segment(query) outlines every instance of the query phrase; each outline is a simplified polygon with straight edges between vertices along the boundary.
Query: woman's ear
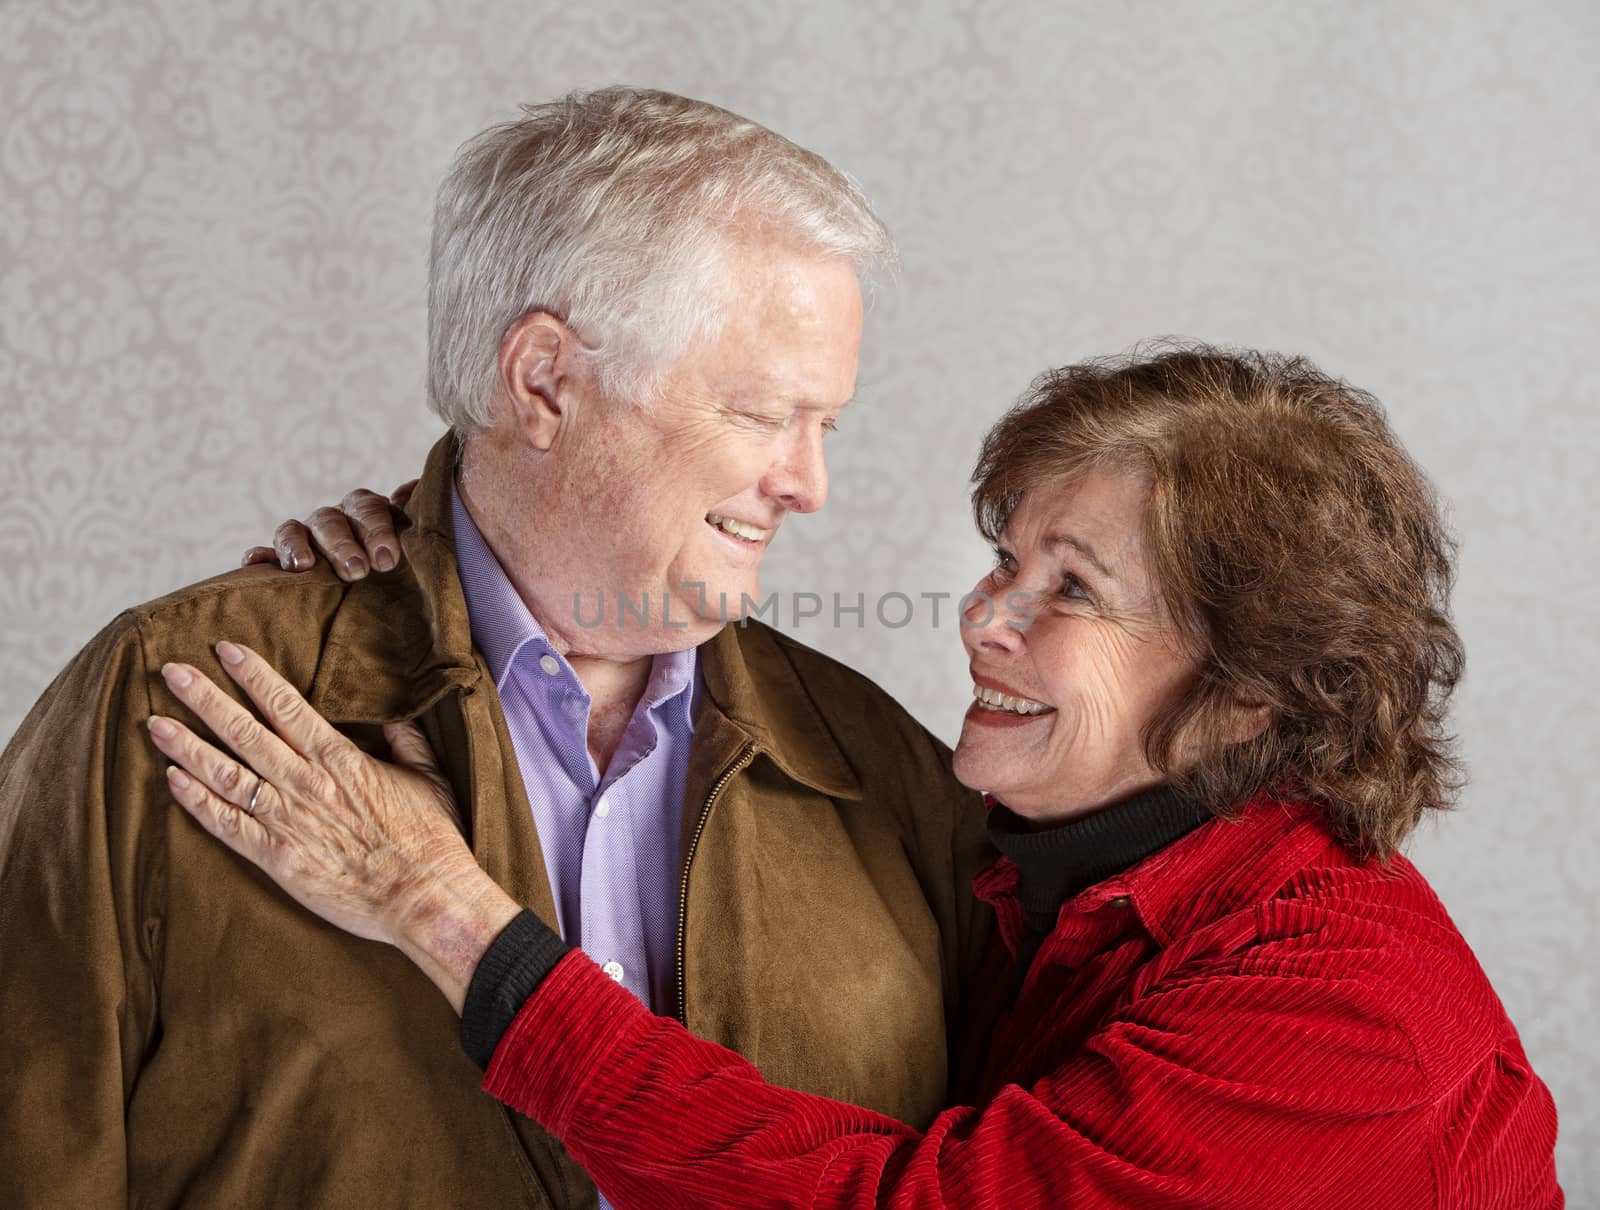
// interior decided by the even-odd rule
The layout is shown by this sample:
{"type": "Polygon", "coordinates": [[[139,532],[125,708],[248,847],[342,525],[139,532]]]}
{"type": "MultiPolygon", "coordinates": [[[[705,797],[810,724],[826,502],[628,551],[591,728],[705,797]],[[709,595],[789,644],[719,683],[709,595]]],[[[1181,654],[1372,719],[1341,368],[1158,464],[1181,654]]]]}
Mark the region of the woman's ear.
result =
{"type": "Polygon", "coordinates": [[[1243,694],[1236,694],[1230,707],[1229,716],[1230,743],[1242,743],[1254,739],[1268,729],[1273,719],[1274,712],[1271,706],[1243,694]]]}

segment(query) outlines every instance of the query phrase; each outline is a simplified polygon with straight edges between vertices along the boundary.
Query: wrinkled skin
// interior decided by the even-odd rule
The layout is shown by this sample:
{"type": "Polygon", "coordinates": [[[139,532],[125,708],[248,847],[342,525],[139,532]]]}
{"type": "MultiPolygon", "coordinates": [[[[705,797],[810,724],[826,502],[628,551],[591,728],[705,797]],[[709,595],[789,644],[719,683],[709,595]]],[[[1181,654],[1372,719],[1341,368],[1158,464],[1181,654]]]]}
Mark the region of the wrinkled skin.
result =
{"type": "Polygon", "coordinates": [[[410,497],[417,481],[413,479],[397,487],[388,498],[365,488],[356,489],[347,494],[339,505],[316,509],[305,521],[286,519],[275,530],[272,546],[251,546],[243,555],[240,566],[276,562],[286,571],[309,571],[320,551],[343,581],[350,582],[364,578],[373,569],[382,572],[394,569],[403,557],[396,530],[396,517],[410,497]]]}
{"type": "Polygon", "coordinates": [[[221,664],[270,723],[270,731],[190,664],[167,664],[161,671],[169,687],[236,755],[230,756],[172,717],[152,716],[148,725],[153,742],[173,763],[167,774],[172,795],[213,836],[260,867],[300,904],[348,933],[398,946],[432,978],[459,1012],[477,959],[519,908],[476,863],[464,839],[457,807],[421,730],[409,722],[384,727],[395,764],[365,754],[318,715],[300,694],[250,649],[224,642],[216,647],[221,664]]]}

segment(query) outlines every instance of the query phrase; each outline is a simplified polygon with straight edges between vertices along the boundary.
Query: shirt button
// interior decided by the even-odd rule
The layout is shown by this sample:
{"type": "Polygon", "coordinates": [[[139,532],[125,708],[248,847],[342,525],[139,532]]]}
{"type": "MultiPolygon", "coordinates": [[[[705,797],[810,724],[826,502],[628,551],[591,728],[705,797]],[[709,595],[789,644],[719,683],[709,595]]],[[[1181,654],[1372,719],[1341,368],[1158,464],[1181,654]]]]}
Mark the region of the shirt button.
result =
{"type": "Polygon", "coordinates": [[[609,804],[606,800],[602,799],[598,805],[595,812],[598,818],[604,818],[608,816],[610,812],[610,808],[609,804]]]}
{"type": "Polygon", "coordinates": [[[546,674],[553,676],[558,674],[560,670],[560,663],[554,655],[546,654],[539,658],[539,665],[546,674]]]}
{"type": "Polygon", "coordinates": [[[625,972],[623,967],[619,962],[612,960],[604,964],[602,971],[614,981],[619,983],[623,980],[625,972]]]}

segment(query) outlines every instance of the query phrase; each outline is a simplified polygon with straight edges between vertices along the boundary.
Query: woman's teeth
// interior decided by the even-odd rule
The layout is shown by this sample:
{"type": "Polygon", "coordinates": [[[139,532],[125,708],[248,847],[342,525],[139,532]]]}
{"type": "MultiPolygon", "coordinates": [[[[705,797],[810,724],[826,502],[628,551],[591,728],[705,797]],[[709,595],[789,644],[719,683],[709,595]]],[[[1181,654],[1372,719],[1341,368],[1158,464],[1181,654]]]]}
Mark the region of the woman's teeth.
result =
{"type": "Polygon", "coordinates": [[[974,684],[973,695],[976,701],[984,708],[1024,715],[1035,715],[1054,710],[1051,706],[1024,698],[1011,696],[974,684]]]}
{"type": "Polygon", "coordinates": [[[760,542],[770,537],[772,531],[764,529],[736,520],[715,514],[708,514],[706,519],[709,524],[741,539],[752,542],[760,542]]]}

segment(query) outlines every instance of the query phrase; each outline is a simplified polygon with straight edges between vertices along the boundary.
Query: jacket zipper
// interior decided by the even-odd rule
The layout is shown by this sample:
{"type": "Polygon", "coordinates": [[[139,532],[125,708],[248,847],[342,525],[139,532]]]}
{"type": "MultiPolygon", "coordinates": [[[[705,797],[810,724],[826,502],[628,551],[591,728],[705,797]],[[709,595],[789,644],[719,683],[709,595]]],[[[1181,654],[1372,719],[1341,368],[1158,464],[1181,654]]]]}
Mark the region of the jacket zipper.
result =
{"type": "Polygon", "coordinates": [[[687,900],[692,862],[711,811],[718,797],[729,781],[753,761],[756,752],[752,745],[746,745],[734,762],[719,778],[712,788],[701,811],[684,859],[680,891],[680,904],[677,936],[678,1020],[687,1026],[686,955],[687,900]]]}

